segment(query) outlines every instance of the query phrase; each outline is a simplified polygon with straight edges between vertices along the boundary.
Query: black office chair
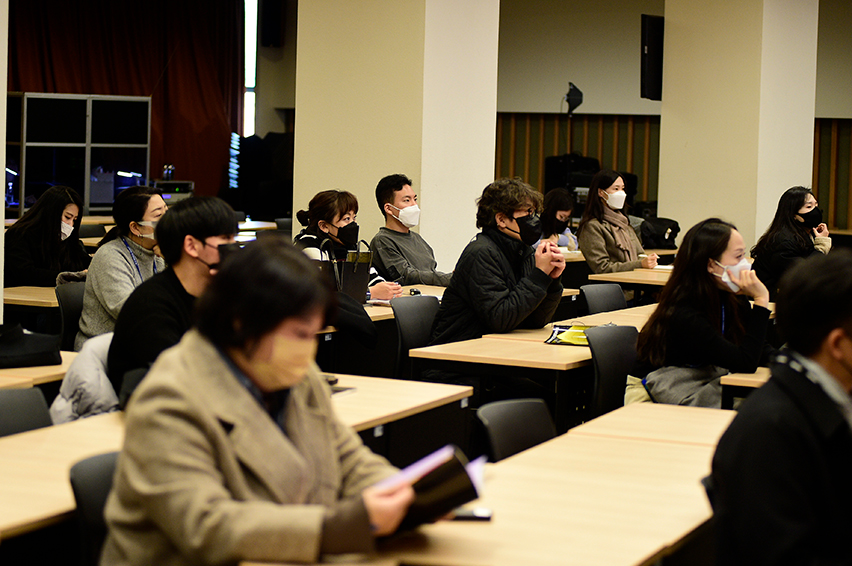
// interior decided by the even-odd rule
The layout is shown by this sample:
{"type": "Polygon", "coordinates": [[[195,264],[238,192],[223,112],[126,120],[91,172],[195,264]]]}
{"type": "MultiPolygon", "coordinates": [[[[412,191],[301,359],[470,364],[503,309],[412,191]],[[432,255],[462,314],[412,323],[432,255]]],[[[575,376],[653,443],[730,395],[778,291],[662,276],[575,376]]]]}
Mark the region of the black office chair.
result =
{"type": "Polygon", "coordinates": [[[276,224],[278,230],[285,231],[289,234],[293,233],[292,232],[293,218],[275,218],[274,220],[276,224]]]}
{"type": "Polygon", "coordinates": [[[609,283],[607,284],[596,284],[584,285],[580,287],[580,297],[585,303],[588,309],[588,314],[594,314],[602,312],[607,312],[627,308],[627,304],[621,286],[615,283],[609,283]]]}
{"type": "Polygon", "coordinates": [[[79,328],[79,322],[83,307],[83,300],[85,288],[85,282],[71,282],[56,286],[55,291],[60,308],[61,329],[60,350],[73,351],[75,338],[79,328]]]}
{"type": "Polygon", "coordinates": [[[47,403],[41,390],[36,387],[31,388],[13,389],[0,389],[0,437],[45,427],[51,426],[52,424],[47,403]]]}
{"type": "Polygon", "coordinates": [[[117,460],[118,452],[112,452],[87,458],[76,463],[70,470],[70,481],[76,504],[76,520],[79,532],[82,552],[82,564],[96,566],[99,562],[100,553],[107,533],[106,523],[104,517],[104,509],[107,497],[111,489],[117,460]]]}
{"type": "Polygon", "coordinates": [[[103,237],[106,233],[106,229],[104,225],[98,224],[81,224],[79,228],[79,238],[99,237],[103,237]]]}
{"type": "Polygon", "coordinates": [[[243,211],[236,211],[234,212],[237,222],[241,223],[246,221],[246,213],[243,211]]]}
{"type": "Polygon", "coordinates": [[[591,351],[595,375],[589,419],[595,418],[624,405],[626,379],[635,362],[638,331],[634,326],[598,326],[585,331],[591,351]]]}
{"type": "Polygon", "coordinates": [[[421,296],[407,296],[395,298],[390,301],[391,307],[394,313],[398,334],[398,348],[394,376],[400,379],[411,378],[410,360],[408,353],[410,349],[428,345],[431,335],[432,325],[440,304],[436,296],[419,295],[421,296]]]}
{"type": "Polygon", "coordinates": [[[476,414],[485,429],[490,446],[490,461],[496,462],[556,437],[556,429],[546,404],[542,399],[513,399],[488,403],[477,409],[476,414]]]}

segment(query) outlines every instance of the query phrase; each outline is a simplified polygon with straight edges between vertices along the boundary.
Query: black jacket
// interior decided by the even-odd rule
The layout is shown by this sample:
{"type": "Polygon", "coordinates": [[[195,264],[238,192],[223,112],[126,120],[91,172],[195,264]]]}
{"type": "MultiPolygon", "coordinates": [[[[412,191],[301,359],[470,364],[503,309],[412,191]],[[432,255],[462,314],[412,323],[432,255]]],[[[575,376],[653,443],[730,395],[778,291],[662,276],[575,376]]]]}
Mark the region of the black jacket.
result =
{"type": "Polygon", "coordinates": [[[718,563],[728,565],[815,564],[851,564],[852,558],[847,537],[852,530],[852,431],[837,406],[820,387],[809,379],[796,361],[787,362],[784,355],[772,368],[772,377],[763,387],[750,395],[718,445],[713,461],[714,505],[719,548],[718,563]]]}
{"type": "Polygon", "coordinates": [[[433,326],[431,344],[440,344],[481,337],[484,333],[506,333],[518,328],[540,328],[550,321],[561,299],[562,287],[559,279],[553,279],[535,267],[534,250],[521,242],[505,235],[494,228],[486,227],[464,250],[456,266],[450,283],[443,295],[442,302],[433,326]]]}
{"type": "Polygon", "coordinates": [[[820,252],[816,250],[810,237],[806,237],[807,245],[802,247],[801,242],[791,235],[779,236],[773,244],[755,257],[753,264],[753,268],[761,282],[766,286],[769,291],[771,301],[775,301],[779,282],[782,276],[795,262],[820,252]]]}

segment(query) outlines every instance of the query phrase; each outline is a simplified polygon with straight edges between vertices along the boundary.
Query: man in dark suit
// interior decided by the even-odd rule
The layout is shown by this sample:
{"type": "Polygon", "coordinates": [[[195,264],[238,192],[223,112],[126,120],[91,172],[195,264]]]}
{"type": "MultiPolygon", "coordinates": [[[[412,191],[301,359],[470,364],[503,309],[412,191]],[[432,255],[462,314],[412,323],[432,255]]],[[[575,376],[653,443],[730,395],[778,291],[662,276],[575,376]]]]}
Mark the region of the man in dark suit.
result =
{"type": "Polygon", "coordinates": [[[787,344],[771,365],[771,379],[744,402],[740,411],[720,441],[713,461],[711,497],[715,511],[718,542],[718,563],[727,565],[812,564],[851,564],[852,554],[847,538],[852,531],[852,340],[852,254],[846,249],[825,256],[821,255],[800,262],[782,278],[777,303],[777,325],[787,344]]]}

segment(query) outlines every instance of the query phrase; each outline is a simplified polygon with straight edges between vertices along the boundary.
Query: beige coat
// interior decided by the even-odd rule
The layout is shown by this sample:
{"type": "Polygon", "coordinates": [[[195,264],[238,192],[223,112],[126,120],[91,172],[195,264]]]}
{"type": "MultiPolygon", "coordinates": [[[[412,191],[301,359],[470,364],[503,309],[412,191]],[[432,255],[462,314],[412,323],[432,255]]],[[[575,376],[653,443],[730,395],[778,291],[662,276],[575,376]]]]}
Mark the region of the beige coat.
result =
{"type": "MultiPolygon", "coordinates": [[[[628,271],[638,268],[641,264],[641,260],[628,261],[625,252],[617,247],[615,237],[612,226],[607,222],[600,222],[593,218],[585,224],[582,231],[578,236],[579,247],[593,273],[606,273],[628,271]]],[[[630,229],[627,233],[638,254],[646,253],[634,231],[630,229]]]]}
{"type": "MultiPolygon", "coordinates": [[[[101,563],[105,565],[142,565],[227,564],[243,560],[312,562],[318,560],[324,517],[338,500],[358,497],[362,489],[395,472],[395,468],[363,446],[357,434],[333,415],[328,387],[314,366],[304,381],[292,388],[288,401],[285,435],[236,377],[218,351],[195,331],[190,331],[178,345],[164,353],[138,388],[126,414],[126,439],[105,513],[109,528],[101,563]]],[[[366,524],[362,536],[370,537],[366,524]]]]}

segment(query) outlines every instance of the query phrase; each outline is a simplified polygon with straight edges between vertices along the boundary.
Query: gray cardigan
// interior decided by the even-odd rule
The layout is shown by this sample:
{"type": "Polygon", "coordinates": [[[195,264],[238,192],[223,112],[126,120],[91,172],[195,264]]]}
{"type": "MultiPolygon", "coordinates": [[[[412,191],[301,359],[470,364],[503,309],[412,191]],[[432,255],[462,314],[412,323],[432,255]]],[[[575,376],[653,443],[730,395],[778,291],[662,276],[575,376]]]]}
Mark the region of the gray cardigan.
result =
{"type": "Polygon", "coordinates": [[[86,283],[82,312],[79,325],[80,329],[75,340],[75,351],[79,351],[88,338],[113,331],[119,312],[125,301],[135,288],[154,274],[154,264],[158,273],[165,269],[165,262],[153,252],[129,240],[120,237],[101,246],[95,254],[89,267],[86,283]],[[132,252],[124,245],[125,240],[132,252]],[[139,268],[137,272],[136,262],[139,268]]]}
{"type": "MultiPolygon", "coordinates": [[[[617,247],[612,226],[606,222],[601,222],[593,218],[584,225],[582,232],[578,235],[579,247],[593,273],[607,273],[629,271],[633,270],[641,266],[641,260],[628,261],[625,252],[617,247]]],[[[627,233],[638,254],[644,254],[645,252],[635,232],[631,229],[627,233]]]]}

